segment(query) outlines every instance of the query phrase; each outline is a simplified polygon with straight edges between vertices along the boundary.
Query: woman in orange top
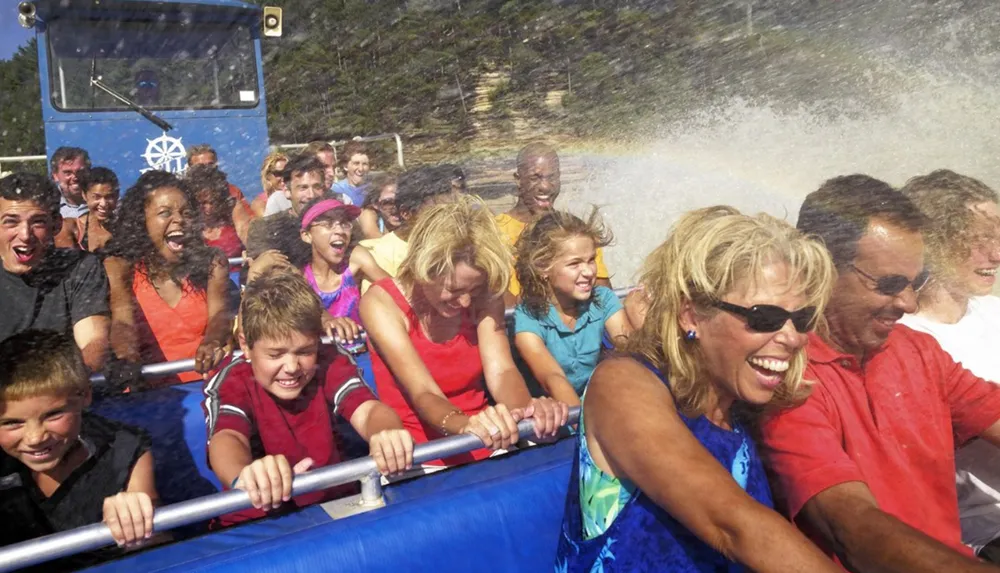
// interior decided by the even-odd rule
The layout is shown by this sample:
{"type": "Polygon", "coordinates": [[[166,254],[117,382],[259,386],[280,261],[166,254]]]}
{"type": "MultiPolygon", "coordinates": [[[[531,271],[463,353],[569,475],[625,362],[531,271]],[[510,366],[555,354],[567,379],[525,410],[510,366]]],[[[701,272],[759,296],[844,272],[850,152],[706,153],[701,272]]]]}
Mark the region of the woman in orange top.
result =
{"type": "Polygon", "coordinates": [[[108,248],[109,257],[105,263],[110,285],[112,317],[111,344],[118,359],[146,364],[156,362],[195,358],[195,370],[169,379],[155,381],[157,385],[198,380],[221,362],[231,339],[232,312],[227,302],[229,280],[226,259],[217,251],[206,246],[201,234],[199,212],[194,196],[187,183],[173,174],[159,171],[148,171],[124,195],[108,248]]]}

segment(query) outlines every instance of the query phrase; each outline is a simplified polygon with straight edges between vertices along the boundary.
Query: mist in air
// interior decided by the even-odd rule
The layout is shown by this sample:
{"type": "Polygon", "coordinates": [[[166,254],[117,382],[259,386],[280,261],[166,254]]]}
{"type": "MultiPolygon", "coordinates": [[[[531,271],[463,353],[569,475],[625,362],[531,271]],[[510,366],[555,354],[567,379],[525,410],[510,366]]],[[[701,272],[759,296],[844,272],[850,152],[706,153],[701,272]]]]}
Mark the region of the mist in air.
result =
{"type": "MultiPolygon", "coordinates": [[[[585,155],[585,175],[575,187],[566,190],[573,210],[583,210],[582,204],[598,204],[617,239],[605,254],[616,285],[632,284],[644,256],[665,238],[672,223],[685,210],[716,204],[729,204],[747,212],[767,212],[794,222],[803,197],[829,177],[862,172],[900,186],[910,177],[944,167],[979,178],[996,189],[1000,184],[1000,163],[996,160],[1000,141],[1000,90],[997,86],[1000,56],[993,22],[1000,20],[1000,8],[977,2],[842,2],[843,10],[825,13],[825,19],[800,26],[780,26],[760,36],[765,51],[769,37],[804,37],[803,43],[828,47],[818,52],[812,47],[808,63],[795,58],[775,59],[767,70],[756,72],[748,89],[745,78],[725,97],[699,102],[695,98],[686,113],[659,119],[651,136],[627,153],[585,155]]],[[[830,4],[804,1],[790,4],[830,4]]]]}

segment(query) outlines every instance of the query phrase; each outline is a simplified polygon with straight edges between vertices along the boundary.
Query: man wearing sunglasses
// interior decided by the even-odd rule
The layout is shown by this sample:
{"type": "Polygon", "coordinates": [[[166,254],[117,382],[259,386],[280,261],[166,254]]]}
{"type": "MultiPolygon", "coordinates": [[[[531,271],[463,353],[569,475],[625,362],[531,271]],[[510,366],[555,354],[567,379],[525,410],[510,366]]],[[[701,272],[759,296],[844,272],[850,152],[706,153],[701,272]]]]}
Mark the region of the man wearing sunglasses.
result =
{"type": "Polygon", "coordinates": [[[830,179],[803,201],[797,227],[824,240],[840,275],[824,315],[826,326],[809,336],[807,379],[815,381],[812,393],[800,406],[777,413],[762,424],[762,452],[772,471],[775,497],[783,500],[787,514],[825,550],[852,571],[949,572],[996,571],[991,565],[977,561],[961,540],[955,482],[955,447],[978,437],[1000,445],[1000,389],[956,364],[932,337],[896,324],[903,315],[917,310],[917,293],[928,283],[922,235],[926,220],[912,202],[885,183],[860,174],[830,179]]]}

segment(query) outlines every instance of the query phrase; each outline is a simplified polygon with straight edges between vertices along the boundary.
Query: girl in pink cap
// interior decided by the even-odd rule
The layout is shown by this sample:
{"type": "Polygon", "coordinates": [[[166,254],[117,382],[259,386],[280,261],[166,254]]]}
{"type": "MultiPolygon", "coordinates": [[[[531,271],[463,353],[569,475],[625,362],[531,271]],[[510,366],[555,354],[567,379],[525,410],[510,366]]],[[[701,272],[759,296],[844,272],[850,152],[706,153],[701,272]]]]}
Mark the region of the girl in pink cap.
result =
{"type": "Polygon", "coordinates": [[[359,303],[360,299],[359,283],[362,278],[375,282],[389,276],[377,263],[368,250],[352,242],[353,223],[362,211],[358,206],[344,204],[334,198],[319,198],[308,203],[303,211],[300,229],[302,240],[312,246],[312,260],[303,269],[305,278],[319,296],[329,316],[324,318],[324,323],[341,341],[351,344],[356,342],[360,333],[359,303]]]}

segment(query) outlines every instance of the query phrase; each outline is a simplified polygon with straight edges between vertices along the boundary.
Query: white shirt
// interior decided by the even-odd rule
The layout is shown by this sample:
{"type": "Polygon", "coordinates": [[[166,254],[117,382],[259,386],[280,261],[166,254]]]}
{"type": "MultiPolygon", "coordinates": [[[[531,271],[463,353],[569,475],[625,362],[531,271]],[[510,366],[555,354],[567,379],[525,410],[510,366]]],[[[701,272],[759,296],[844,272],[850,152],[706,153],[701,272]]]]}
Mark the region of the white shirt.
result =
{"type": "Polygon", "coordinates": [[[285,195],[284,191],[275,191],[269,196],[265,206],[264,216],[270,215],[289,210],[291,209],[292,205],[290,201],[285,195]]]}
{"type": "MultiPolygon", "coordinates": [[[[956,458],[958,499],[963,542],[977,551],[995,538],[1000,537],[1000,448],[983,440],[978,439],[956,450],[956,458]]],[[[919,315],[905,315],[900,322],[908,327],[932,335],[951,356],[976,375],[996,383],[1000,383],[1000,298],[993,296],[983,296],[970,299],[966,313],[956,324],[944,324],[919,315]]]]}
{"type": "Polygon", "coordinates": [[[71,218],[79,218],[83,215],[89,212],[88,206],[86,202],[75,206],[69,204],[64,196],[60,196],[60,214],[64,219],[71,218]]]}

